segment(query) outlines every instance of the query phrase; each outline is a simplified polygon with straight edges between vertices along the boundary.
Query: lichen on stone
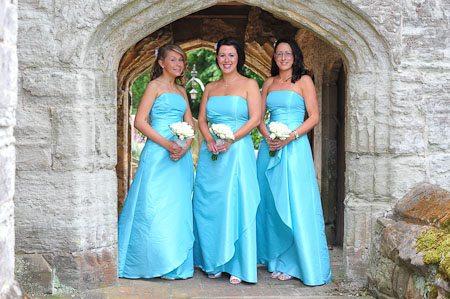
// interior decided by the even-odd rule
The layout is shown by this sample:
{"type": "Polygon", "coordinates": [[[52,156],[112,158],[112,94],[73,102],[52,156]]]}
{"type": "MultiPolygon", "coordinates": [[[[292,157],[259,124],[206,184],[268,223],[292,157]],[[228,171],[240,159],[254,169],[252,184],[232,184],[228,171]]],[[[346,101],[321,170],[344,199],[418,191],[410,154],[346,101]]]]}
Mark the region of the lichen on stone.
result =
{"type": "Polygon", "coordinates": [[[424,263],[429,264],[435,264],[439,266],[439,271],[442,276],[445,280],[450,281],[450,228],[448,227],[446,228],[431,228],[423,232],[417,239],[415,246],[418,252],[424,252],[423,259],[424,263]]]}

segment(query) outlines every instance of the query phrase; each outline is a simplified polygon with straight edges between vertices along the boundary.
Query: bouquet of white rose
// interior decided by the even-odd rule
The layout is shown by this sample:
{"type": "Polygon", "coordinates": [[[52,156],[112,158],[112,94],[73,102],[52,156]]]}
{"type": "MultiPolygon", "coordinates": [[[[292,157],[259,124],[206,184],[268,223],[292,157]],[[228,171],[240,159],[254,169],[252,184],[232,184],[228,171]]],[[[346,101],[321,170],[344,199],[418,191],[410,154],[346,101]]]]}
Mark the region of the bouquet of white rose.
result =
{"type": "Polygon", "coordinates": [[[190,124],[186,122],[175,122],[177,123],[173,123],[169,126],[171,130],[172,134],[176,136],[176,138],[174,142],[181,147],[184,148],[186,147],[186,139],[193,138],[194,138],[194,131],[190,124]]]}
{"type": "MultiPolygon", "coordinates": [[[[284,140],[290,137],[291,130],[284,124],[279,122],[274,121],[270,123],[269,122],[268,127],[270,131],[270,137],[273,141],[273,139],[277,139],[284,140]]],[[[275,156],[275,151],[270,151],[269,153],[271,157],[275,156]]]]}
{"type": "MultiPolygon", "coordinates": [[[[224,144],[228,140],[234,140],[235,138],[233,133],[230,127],[224,124],[212,124],[209,129],[211,133],[217,136],[216,143],[219,146],[224,144]]],[[[213,153],[212,157],[211,157],[213,161],[217,160],[218,155],[217,153],[213,153]]]]}

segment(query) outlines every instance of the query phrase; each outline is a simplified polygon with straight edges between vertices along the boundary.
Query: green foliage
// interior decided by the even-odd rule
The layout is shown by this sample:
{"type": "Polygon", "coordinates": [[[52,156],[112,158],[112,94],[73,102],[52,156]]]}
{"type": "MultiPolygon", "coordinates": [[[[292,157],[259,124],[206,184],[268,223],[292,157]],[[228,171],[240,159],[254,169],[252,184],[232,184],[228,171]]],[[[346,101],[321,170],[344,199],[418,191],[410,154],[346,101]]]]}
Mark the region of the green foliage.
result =
{"type": "Polygon", "coordinates": [[[132,86],[132,110],[131,114],[135,115],[142,96],[150,80],[150,73],[151,69],[150,69],[145,72],[139,77],[135,80],[132,86]]]}

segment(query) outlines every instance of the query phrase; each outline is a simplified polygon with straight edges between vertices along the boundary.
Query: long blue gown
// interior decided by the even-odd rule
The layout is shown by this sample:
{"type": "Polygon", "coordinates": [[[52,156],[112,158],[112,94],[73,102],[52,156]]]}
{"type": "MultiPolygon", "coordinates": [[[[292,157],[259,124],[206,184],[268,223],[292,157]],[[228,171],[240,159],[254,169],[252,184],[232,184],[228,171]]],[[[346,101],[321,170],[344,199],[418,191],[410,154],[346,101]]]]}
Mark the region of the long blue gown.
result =
{"type": "MultiPolygon", "coordinates": [[[[257,216],[258,263],[268,265],[268,272],[279,271],[298,278],[306,285],[321,285],[331,281],[331,273],[329,255],[326,240],[323,216],[319,191],[316,179],[310,145],[306,134],[276,152],[274,157],[270,157],[267,143],[263,141],[260,147],[257,160],[258,180],[262,197],[257,216]]],[[[303,123],[305,111],[304,99],[294,91],[271,91],[267,98],[267,108],[270,112],[270,121],[276,121],[286,124],[292,131],[303,123]]]]}
{"type": "MultiPolygon", "coordinates": [[[[118,225],[119,277],[134,278],[149,278],[163,276],[167,276],[175,278],[188,278],[193,276],[193,230],[192,203],[191,199],[193,184],[193,164],[190,150],[177,162],[170,159],[169,153],[166,149],[148,139],[141,153],[139,165],[120,216],[118,225]]],[[[182,121],[183,116],[187,106],[185,99],[180,95],[172,93],[164,93],[155,99],[150,113],[152,126],[159,134],[168,139],[174,139],[169,127],[171,123],[182,121]]]]}
{"type": "MultiPolygon", "coordinates": [[[[248,135],[232,144],[227,152],[219,154],[216,162],[211,159],[212,153],[207,150],[206,141],[202,145],[197,166],[193,200],[195,241],[194,248],[194,263],[207,273],[212,274],[220,272],[226,272],[248,282],[257,283],[256,242],[256,213],[260,198],[256,170],[256,161],[251,136],[248,135]]],[[[247,101],[239,96],[217,96],[210,97],[206,106],[207,118],[210,123],[222,123],[228,125],[234,133],[249,120],[247,101]]]]}

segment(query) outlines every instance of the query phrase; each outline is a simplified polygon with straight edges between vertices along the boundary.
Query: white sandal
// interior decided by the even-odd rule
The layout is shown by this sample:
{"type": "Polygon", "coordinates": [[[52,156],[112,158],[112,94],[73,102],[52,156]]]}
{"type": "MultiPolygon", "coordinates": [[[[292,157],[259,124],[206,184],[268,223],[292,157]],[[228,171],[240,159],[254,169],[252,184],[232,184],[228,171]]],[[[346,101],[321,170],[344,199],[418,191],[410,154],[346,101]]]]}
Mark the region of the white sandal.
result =
{"type": "Polygon", "coordinates": [[[279,275],[283,273],[280,272],[275,270],[273,273],[272,271],[271,278],[275,279],[279,277],[277,276],[281,276],[279,275]]]}
{"type": "Polygon", "coordinates": [[[175,278],[168,276],[161,276],[161,279],[168,280],[172,281],[176,279],[175,278]]]}
{"type": "Polygon", "coordinates": [[[219,278],[222,276],[222,272],[217,272],[219,273],[212,274],[208,274],[207,277],[212,279],[219,278]]]}
{"type": "Polygon", "coordinates": [[[286,281],[292,279],[292,276],[288,274],[284,273],[282,273],[278,276],[278,280],[282,281],[286,281]]]}
{"type": "Polygon", "coordinates": [[[237,284],[241,283],[242,280],[239,278],[233,275],[231,275],[229,281],[232,284],[237,284]]]}

